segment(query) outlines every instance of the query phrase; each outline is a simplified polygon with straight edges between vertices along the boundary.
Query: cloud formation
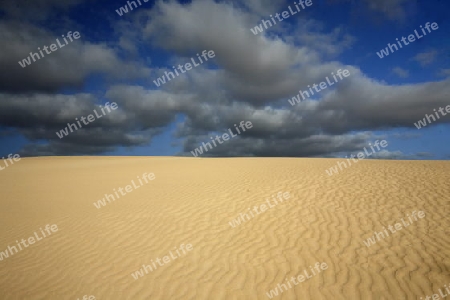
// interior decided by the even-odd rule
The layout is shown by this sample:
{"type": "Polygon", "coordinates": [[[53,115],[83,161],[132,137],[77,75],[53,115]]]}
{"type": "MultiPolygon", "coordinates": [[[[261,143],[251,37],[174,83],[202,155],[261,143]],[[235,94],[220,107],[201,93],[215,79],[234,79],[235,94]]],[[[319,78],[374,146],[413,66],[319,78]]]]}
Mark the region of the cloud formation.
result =
{"type": "MultiPolygon", "coordinates": [[[[14,128],[31,141],[22,151],[22,155],[53,155],[98,154],[112,151],[119,147],[150,145],[154,137],[165,130],[181,115],[184,120],[177,124],[174,134],[182,146],[181,155],[187,155],[211,136],[224,132],[242,120],[251,121],[254,127],[235,139],[208,152],[209,156],[320,156],[331,157],[340,153],[358,151],[377,136],[372,132],[400,127],[413,128],[413,124],[432,108],[447,105],[450,79],[402,85],[392,85],[372,78],[357,66],[342,63],[337,58],[353,46],[357,40],[341,25],[330,28],[306,15],[295,20],[297,27],[282,24],[266,34],[255,36],[249,29],[268,13],[278,12],[284,1],[215,2],[208,0],[195,0],[188,4],[180,4],[174,1],[158,1],[151,10],[142,8],[130,22],[124,21],[117,26],[119,36],[115,43],[99,41],[95,43],[82,39],[22,70],[18,62],[40,46],[51,43],[57,35],[52,31],[36,25],[10,20],[0,22],[0,37],[9,41],[0,55],[0,67],[9,71],[0,76],[0,127],[14,128]],[[77,117],[87,114],[104,101],[116,101],[120,107],[117,111],[60,140],[55,133],[77,117]],[[217,56],[208,62],[189,71],[155,90],[152,81],[170,69],[170,65],[184,64],[204,50],[213,50],[217,56]],[[319,83],[339,69],[348,69],[352,75],[339,83],[293,107],[286,100],[315,83],[319,83]],[[162,49],[173,55],[168,60],[167,67],[147,67],[147,63],[158,63],[156,58],[143,63],[137,56],[142,47],[162,49]],[[104,75],[111,83],[105,91],[65,94],[63,90],[69,88],[81,90],[89,77],[96,74],[104,75]],[[124,79],[142,79],[134,83],[120,83],[124,79]],[[133,55],[124,58],[122,50],[133,55]],[[46,140],[46,144],[36,142],[46,140]]],[[[366,8],[384,14],[387,19],[405,17],[407,1],[365,1],[366,8]]],[[[433,60],[433,53],[420,53],[415,59],[425,66],[433,60]]],[[[391,72],[404,79],[409,76],[408,71],[396,66],[391,72]]],[[[385,157],[407,157],[401,153],[394,151],[379,153],[385,157]]],[[[49,0],[49,9],[59,5],[49,0]]],[[[441,118],[436,124],[450,121],[441,118]]]]}

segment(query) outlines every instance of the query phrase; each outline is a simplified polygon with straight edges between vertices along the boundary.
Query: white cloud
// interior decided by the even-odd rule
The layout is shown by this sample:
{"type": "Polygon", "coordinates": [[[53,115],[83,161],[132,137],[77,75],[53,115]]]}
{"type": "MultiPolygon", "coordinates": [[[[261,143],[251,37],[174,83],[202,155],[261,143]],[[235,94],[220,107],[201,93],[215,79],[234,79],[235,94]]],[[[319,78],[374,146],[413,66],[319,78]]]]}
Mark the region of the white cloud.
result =
{"type": "Polygon", "coordinates": [[[450,76],[450,69],[442,69],[438,72],[438,76],[446,77],[450,76]]]}
{"type": "Polygon", "coordinates": [[[401,78],[405,78],[409,77],[409,71],[406,70],[399,67],[394,67],[392,70],[393,73],[397,75],[397,76],[401,78]]]}
{"type": "Polygon", "coordinates": [[[421,66],[426,66],[434,62],[438,54],[438,51],[434,50],[430,50],[428,51],[422,52],[413,57],[413,60],[417,61],[421,66]]]}

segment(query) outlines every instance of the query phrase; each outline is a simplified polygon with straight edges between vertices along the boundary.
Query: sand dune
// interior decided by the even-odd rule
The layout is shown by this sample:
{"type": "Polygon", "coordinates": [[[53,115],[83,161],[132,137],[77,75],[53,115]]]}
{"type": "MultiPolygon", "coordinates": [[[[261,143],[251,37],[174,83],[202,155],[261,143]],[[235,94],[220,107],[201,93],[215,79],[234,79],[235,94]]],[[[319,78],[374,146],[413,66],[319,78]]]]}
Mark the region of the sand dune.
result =
{"type": "Polygon", "coordinates": [[[58,225],[58,231],[0,261],[0,299],[82,299],[83,295],[93,295],[98,299],[269,299],[268,292],[303,272],[318,262],[327,264],[328,268],[279,294],[273,299],[419,299],[434,294],[446,285],[450,288],[450,183],[450,162],[436,161],[399,161],[365,160],[339,174],[328,176],[324,171],[337,163],[334,159],[245,158],[110,157],[50,157],[46,158],[27,158],[0,172],[0,252],[38,233],[48,224],[58,225]],[[156,178],[99,209],[92,204],[145,173],[154,173],[156,178]],[[414,211],[424,211],[425,217],[367,247],[364,242],[384,227],[396,223],[414,211]],[[290,198],[242,220],[240,225],[233,227],[229,224],[255,206],[259,207],[279,192],[289,192],[290,198]],[[193,246],[191,250],[166,263],[157,264],[156,259],[181,251],[181,244],[193,246]],[[145,265],[158,266],[136,280],[132,275],[145,265]]]}

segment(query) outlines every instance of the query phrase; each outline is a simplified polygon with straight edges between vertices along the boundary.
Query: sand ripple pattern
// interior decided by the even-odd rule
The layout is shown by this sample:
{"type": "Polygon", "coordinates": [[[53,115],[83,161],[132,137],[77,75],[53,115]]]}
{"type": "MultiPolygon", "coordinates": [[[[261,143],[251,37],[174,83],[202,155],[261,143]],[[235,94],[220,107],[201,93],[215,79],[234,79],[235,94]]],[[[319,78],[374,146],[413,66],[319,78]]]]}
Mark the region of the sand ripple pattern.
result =
{"type": "Polygon", "coordinates": [[[60,231],[0,262],[0,299],[76,299],[86,294],[109,300],[164,299],[241,299],[246,300],[267,299],[266,292],[317,262],[326,262],[330,268],[283,293],[274,299],[419,299],[450,283],[450,240],[449,236],[450,188],[450,162],[365,160],[337,175],[329,176],[324,171],[337,162],[333,159],[226,158],[216,159],[155,157],[79,157],[75,158],[25,158],[16,166],[0,173],[0,252],[17,239],[26,238],[45,224],[57,224],[60,231]],[[413,210],[424,210],[427,217],[367,248],[362,242],[385,226],[395,223],[413,210]],[[156,179],[101,209],[96,209],[92,203],[118,187],[122,187],[145,172],[155,172],[156,179]],[[136,280],[130,274],[183,243],[193,245],[193,251],[136,280]],[[290,193],[292,197],[235,228],[227,223],[255,205],[263,204],[268,197],[280,191],[290,193]]]}

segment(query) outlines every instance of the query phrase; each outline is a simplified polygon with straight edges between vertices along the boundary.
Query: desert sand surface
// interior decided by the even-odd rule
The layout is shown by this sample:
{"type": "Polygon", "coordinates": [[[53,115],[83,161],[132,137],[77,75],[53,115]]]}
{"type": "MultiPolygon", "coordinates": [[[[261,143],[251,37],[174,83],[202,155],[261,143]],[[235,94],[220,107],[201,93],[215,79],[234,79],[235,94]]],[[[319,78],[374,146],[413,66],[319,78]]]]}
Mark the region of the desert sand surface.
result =
{"type": "Polygon", "coordinates": [[[444,291],[445,285],[450,288],[450,161],[414,161],[364,160],[333,176],[329,176],[324,172],[340,159],[290,158],[194,158],[172,157],[43,157],[24,159],[0,172],[0,252],[16,244],[16,240],[27,239],[46,225],[57,224],[58,231],[0,261],[0,299],[81,299],[85,295],[107,300],[136,299],[270,299],[267,293],[282,283],[307,271],[311,277],[288,288],[272,299],[420,299],[444,291]],[[154,179],[101,208],[96,208],[93,203],[102,199],[104,195],[125,186],[144,173],[154,173],[154,179]],[[375,233],[406,218],[414,212],[424,211],[425,216],[368,247],[363,243],[375,233]],[[230,223],[255,205],[259,207],[279,192],[289,192],[290,197],[234,227],[230,223]],[[183,245],[191,244],[191,250],[136,279],[131,274],[183,245]],[[326,263],[327,268],[312,276],[310,269],[317,263],[326,263]]]}

